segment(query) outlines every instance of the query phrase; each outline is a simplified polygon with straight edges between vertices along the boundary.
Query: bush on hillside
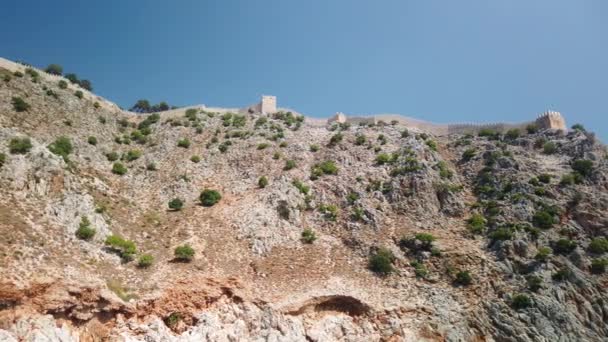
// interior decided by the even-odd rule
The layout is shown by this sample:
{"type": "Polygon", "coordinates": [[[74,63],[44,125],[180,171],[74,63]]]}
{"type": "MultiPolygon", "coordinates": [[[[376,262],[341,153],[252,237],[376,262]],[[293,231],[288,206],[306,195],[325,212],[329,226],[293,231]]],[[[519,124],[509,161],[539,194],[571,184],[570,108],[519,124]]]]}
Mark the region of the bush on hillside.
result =
{"type": "Polygon", "coordinates": [[[588,247],[589,252],[597,254],[602,254],[608,252],[608,239],[602,237],[598,238],[593,238],[588,247]]]}
{"type": "Polygon", "coordinates": [[[268,180],[266,176],[261,176],[258,181],[258,186],[261,188],[265,188],[268,184],[268,180]]]}
{"type": "Polygon", "coordinates": [[[193,248],[190,245],[186,244],[185,245],[179,246],[175,248],[174,253],[176,259],[180,261],[187,262],[191,261],[193,259],[195,252],[193,248]]]}
{"type": "Polygon", "coordinates": [[[154,258],[152,255],[148,254],[143,254],[139,257],[138,262],[138,267],[142,268],[146,268],[150,267],[153,263],[154,262],[154,258]]]}
{"type": "Polygon", "coordinates": [[[554,142],[548,141],[550,142],[545,142],[542,147],[543,149],[543,153],[548,155],[553,154],[557,152],[557,146],[554,142]]]}
{"type": "Polygon", "coordinates": [[[27,138],[12,138],[9,142],[9,150],[11,154],[25,154],[29,152],[32,147],[31,139],[27,138]]]}
{"type": "Polygon", "coordinates": [[[66,89],[68,85],[66,81],[62,80],[60,80],[59,82],[58,80],[58,85],[60,89],[66,89]]]}
{"type": "Polygon", "coordinates": [[[86,216],[83,216],[79,225],[79,227],[76,231],[75,235],[80,239],[85,240],[89,240],[95,235],[96,231],[95,229],[91,227],[91,223],[90,222],[86,216]]]}
{"type": "Polygon", "coordinates": [[[175,198],[168,202],[168,207],[173,210],[178,211],[182,209],[184,204],[182,200],[179,198],[175,198]]]}
{"type": "Polygon", "coordinates": [[[127,173],[128,169],[121,163],[120,162],[116,162],[115,164],[114,162],[112,169],[112,173],[119,175],[123,175],[127,173]]]}
{"type": "Polygon", "coordinates": [[[93,136],[89,136],[87,140],[90,145],[97,145],[97,138],[93,136]]]}
{"type": "Polygon", "coordinates": [[[132,260],[133,256],[136,254],[137,250],[135,243],[131,240],[127,240],[118,235],[112,234],[107,237],[104,244],[119,254],[124,261],[128,261],[132,260]]]}
{"type": "Polygon", "coordinates": [[[285,172],[286,171],[293,169],[296,167],[296,163],[295,161],[290,159],[291,160],[286,160],[284,168],[285,172]]]}
{"type": "Polygon", "coordinates": [[[388,275],[394,271],[393,263],[396,258],[393,253],[389,250],[385,248],[379,248],[376,252],[371,255],[369,259],[369,266],[370,270],[380,275],[388,275]]]}
{"type": "Polygon", "coordinates": [[[179,140],[177,144],[178,147],[187,148],[189,148],[190,144],[191,144],[189,140],[190,139],[184,138],[180,140],[179,140]]]}
{"type": "Polygon", "coordinates": [[[77,97],[77,98],[82,99],[84,95],[82,91],[78,90],[73,94],[77,97]]]}
{"type": "Polygon", "coordinates": [[[581,175],[585,177],[590,177],[593,172],[593,163],[591,160],[583,159],[576,159],[572,164],[572,169],[579,173],[581,175]]]}
{"type": "Polygon", "coordinates": [[[16,112],[22,112],[27,111],[29,110],[31,106],[20,97],[12,97],[12,103],[13,107],[16,112]]]}
{"type": "Polygon", "coordinates": [[[309,228],[307,228],[302,232],[301,237],[303,242],[306,243],[311,244],[317,239],[316,236],[315,232],[309,228]]]}
{"type": "Polygon", "coordinates": [[[62,75],[63,71],[63,67],[57,64],[49,64],[45,70],[45,72],[46,72],[50,74],[57,75],[62,75]]]}
{"type": "Polygon", "coordinates": [[[523,294],[518,294],[514,296],[513,296],[511,304],[513,308],[518,309],[516,310],[527,308],[531,306],[532,305],[532,301],[531,300],[527,295],[523,294]]]}
{"type": "Polygon", "coordinates": [[[201,193],[199,197],[200,200],[202,205],[208,207],[212,206],[220,201],[222,197],[220,193],[218,191],[211,189],[206,189],[201,192],[201,193]]]}

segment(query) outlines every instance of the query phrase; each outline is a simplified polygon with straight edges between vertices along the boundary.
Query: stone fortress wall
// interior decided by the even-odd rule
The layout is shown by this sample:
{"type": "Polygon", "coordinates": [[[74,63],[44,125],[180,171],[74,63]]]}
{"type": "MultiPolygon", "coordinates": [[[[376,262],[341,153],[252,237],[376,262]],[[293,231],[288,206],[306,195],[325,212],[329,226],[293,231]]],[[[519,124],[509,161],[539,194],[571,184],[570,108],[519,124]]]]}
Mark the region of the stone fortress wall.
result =
{"type": "Polygon", "coordinates": [[[529,125],[534,124],[540,129],[552,129],[567,130],[565,119],[559,112],[553,111],[547,111],[538,115],[536,120],[517,123],[506,123],[502,122],[494,123],[467,123],[445,124],[437,124],[399,115],[393,115],[387,114],[367,116],[348,116],[343,113],[338,113],[326,121],[328,124],[337,123],[349,123],[354,125],[365,124],[377,124],[381,121],[387,123],[395,121],[402,125],[437,135],[464,134],[475,134],[484,129],[491,129],[502,132],[515,128],[524,129],[529,125]]]}

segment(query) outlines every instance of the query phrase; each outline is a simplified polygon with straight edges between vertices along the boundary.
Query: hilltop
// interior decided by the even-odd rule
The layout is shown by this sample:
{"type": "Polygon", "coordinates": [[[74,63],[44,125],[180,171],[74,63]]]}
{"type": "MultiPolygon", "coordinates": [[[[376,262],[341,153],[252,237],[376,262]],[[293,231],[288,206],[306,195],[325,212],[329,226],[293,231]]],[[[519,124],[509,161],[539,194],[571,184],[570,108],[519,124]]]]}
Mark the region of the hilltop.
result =
{"type": "Polygon", "coordinates": [[[237,109],[196,106],[149,114],[131,113],[58,75],[0,60],[0,259],[0,339],[9,341],[32,340],[143,340],[410,341],[600,341],[608,334],[606,275],[608,244],[608,167],[606,147],[580,125],[568,130],[533,125],[502,130],[486,128],[471,133],[439,135],[397,121],[355,123],[312,120],[292,111],[255,106],[237,109]]]}

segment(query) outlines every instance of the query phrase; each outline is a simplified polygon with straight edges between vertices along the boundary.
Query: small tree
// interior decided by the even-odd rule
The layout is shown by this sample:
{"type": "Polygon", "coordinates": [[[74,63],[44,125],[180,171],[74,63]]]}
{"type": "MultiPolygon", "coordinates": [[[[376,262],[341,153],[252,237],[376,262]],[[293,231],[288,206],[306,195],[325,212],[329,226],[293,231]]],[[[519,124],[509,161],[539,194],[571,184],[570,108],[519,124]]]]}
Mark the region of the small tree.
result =
{"type": "Polygon", "coordinates": [[[89,136],[87,142],[91,145],[97,145],[97,138],[93,136],[89,136]]]}
{"type": "Polygon", "coordinates": [[[201,192],[201,193],[199,197],[200,200],[202,205],[208,207],[212,206],[220,201],[222,197],[220,193],[218,191],[210,189],[206,189],[201,192]]]}
{"type": "Polygon", "coordinates": [[[79,83],[80,87],[89,91],[92,91],[93,89],[92,85],[90,81],[85,79],[86,80],[80,80],[79,83]]]}
{"type": "Polygon", "coordinates": [[[585,177],[590,177],[593,172],[593,163],[591,160],[583,159],[576,159],[572,164],[572,169],[579,173],[581,175],[585,177]]]}
{"type": "Polygon", "coordinates": [[[268,180],[266,176],[261,176],[258,181],[258,186],[261,188],[265,188],[268,184],[268,180]]]}
{"type": "Polygon", "coordinates": [[[12,97],[12,103],[13,107],[16,112],[22,112],[27,111],[32,107],[21,98],[19,97],[12,97]]]}
{"type": "Polygon", "coordinates": [[[168,202],[168,207],[173,210],[178,211],[182,209],[184,204],[182,200],[179,198],[175,198],[168,202]]]}
{"type": "Polygon", "coordinates": [[[63,67],[57,64],[49,64],[45,70],[45,72],[46,72],[50,74],[57,75],[62,75],[63,71],[63,67]]]}
{"type": "Polygon", "coordinates": [[[82,99],[84,95],[82,91],[78,90],[73,94],[77,97],[77,98],[82,99]]]}
{"type": "Polygon", "coordinates": [[[77,75],[73,73],[66,73],[64,77],[73,84],[78,84],[79,82],[77,75]]]}
{"type": "Polygon", "coordinates": [[[306,243],[311,244],[317,239],[316,236],[315,232],[309,228],[306,228],[302,233],[301,235],[302,241],[306,243]]]}
{"type": "Polygon", "coordinates": [[[58,85],[60,89],[66,89],[68,85],[66,81],[62,80],[60,80],[59,82],[58,80],[58,85]]]}
{"type": "Polygon", "coordinates": [[[29,138],[12,138],[9,142],[9,150],[11,154],[27,154],[32,147],[32,144],[29,138]]]}
{"type": "Polygon", "coordinates": [[[188,262],[192,260],[194,256],[195,252],[193,248],[190,245],[186,244],[185,245],[179,246],[175,248],[174,253],[176,259],[180,261],[188,262]]]}

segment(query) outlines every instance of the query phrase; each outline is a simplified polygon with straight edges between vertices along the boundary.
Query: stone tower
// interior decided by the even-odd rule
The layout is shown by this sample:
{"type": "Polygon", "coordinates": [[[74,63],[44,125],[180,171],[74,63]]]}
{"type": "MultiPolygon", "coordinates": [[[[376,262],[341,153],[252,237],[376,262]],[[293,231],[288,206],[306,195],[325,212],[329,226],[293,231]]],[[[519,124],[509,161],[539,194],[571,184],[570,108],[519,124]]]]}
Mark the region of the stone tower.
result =
{"type": "Polygon", "coordinates": [[[567,130],[565,120],[561,114],[561,113],[554,111],[547,111],[542,114],[540,114],[536,120],[536,124],[539,129],[556,129],[565,131],[567,130]]]}
{"type": "Polygon", "coordinates": [[[276,97],[274,96],[262,96],[262,99],[260,103],[260,107],[259,109],[260,113],[265,114],[269,114],[276,113],[277,111],[277,106],[276,97]]]}
{"type": "Polygon", "coordinates": [[[328,123],[332,123],[334,122],[341,123],[345,123],[347,120],[347,118],[345,114],[341,112],[337,112],[333,117],[328,120],[328,123]]]}

